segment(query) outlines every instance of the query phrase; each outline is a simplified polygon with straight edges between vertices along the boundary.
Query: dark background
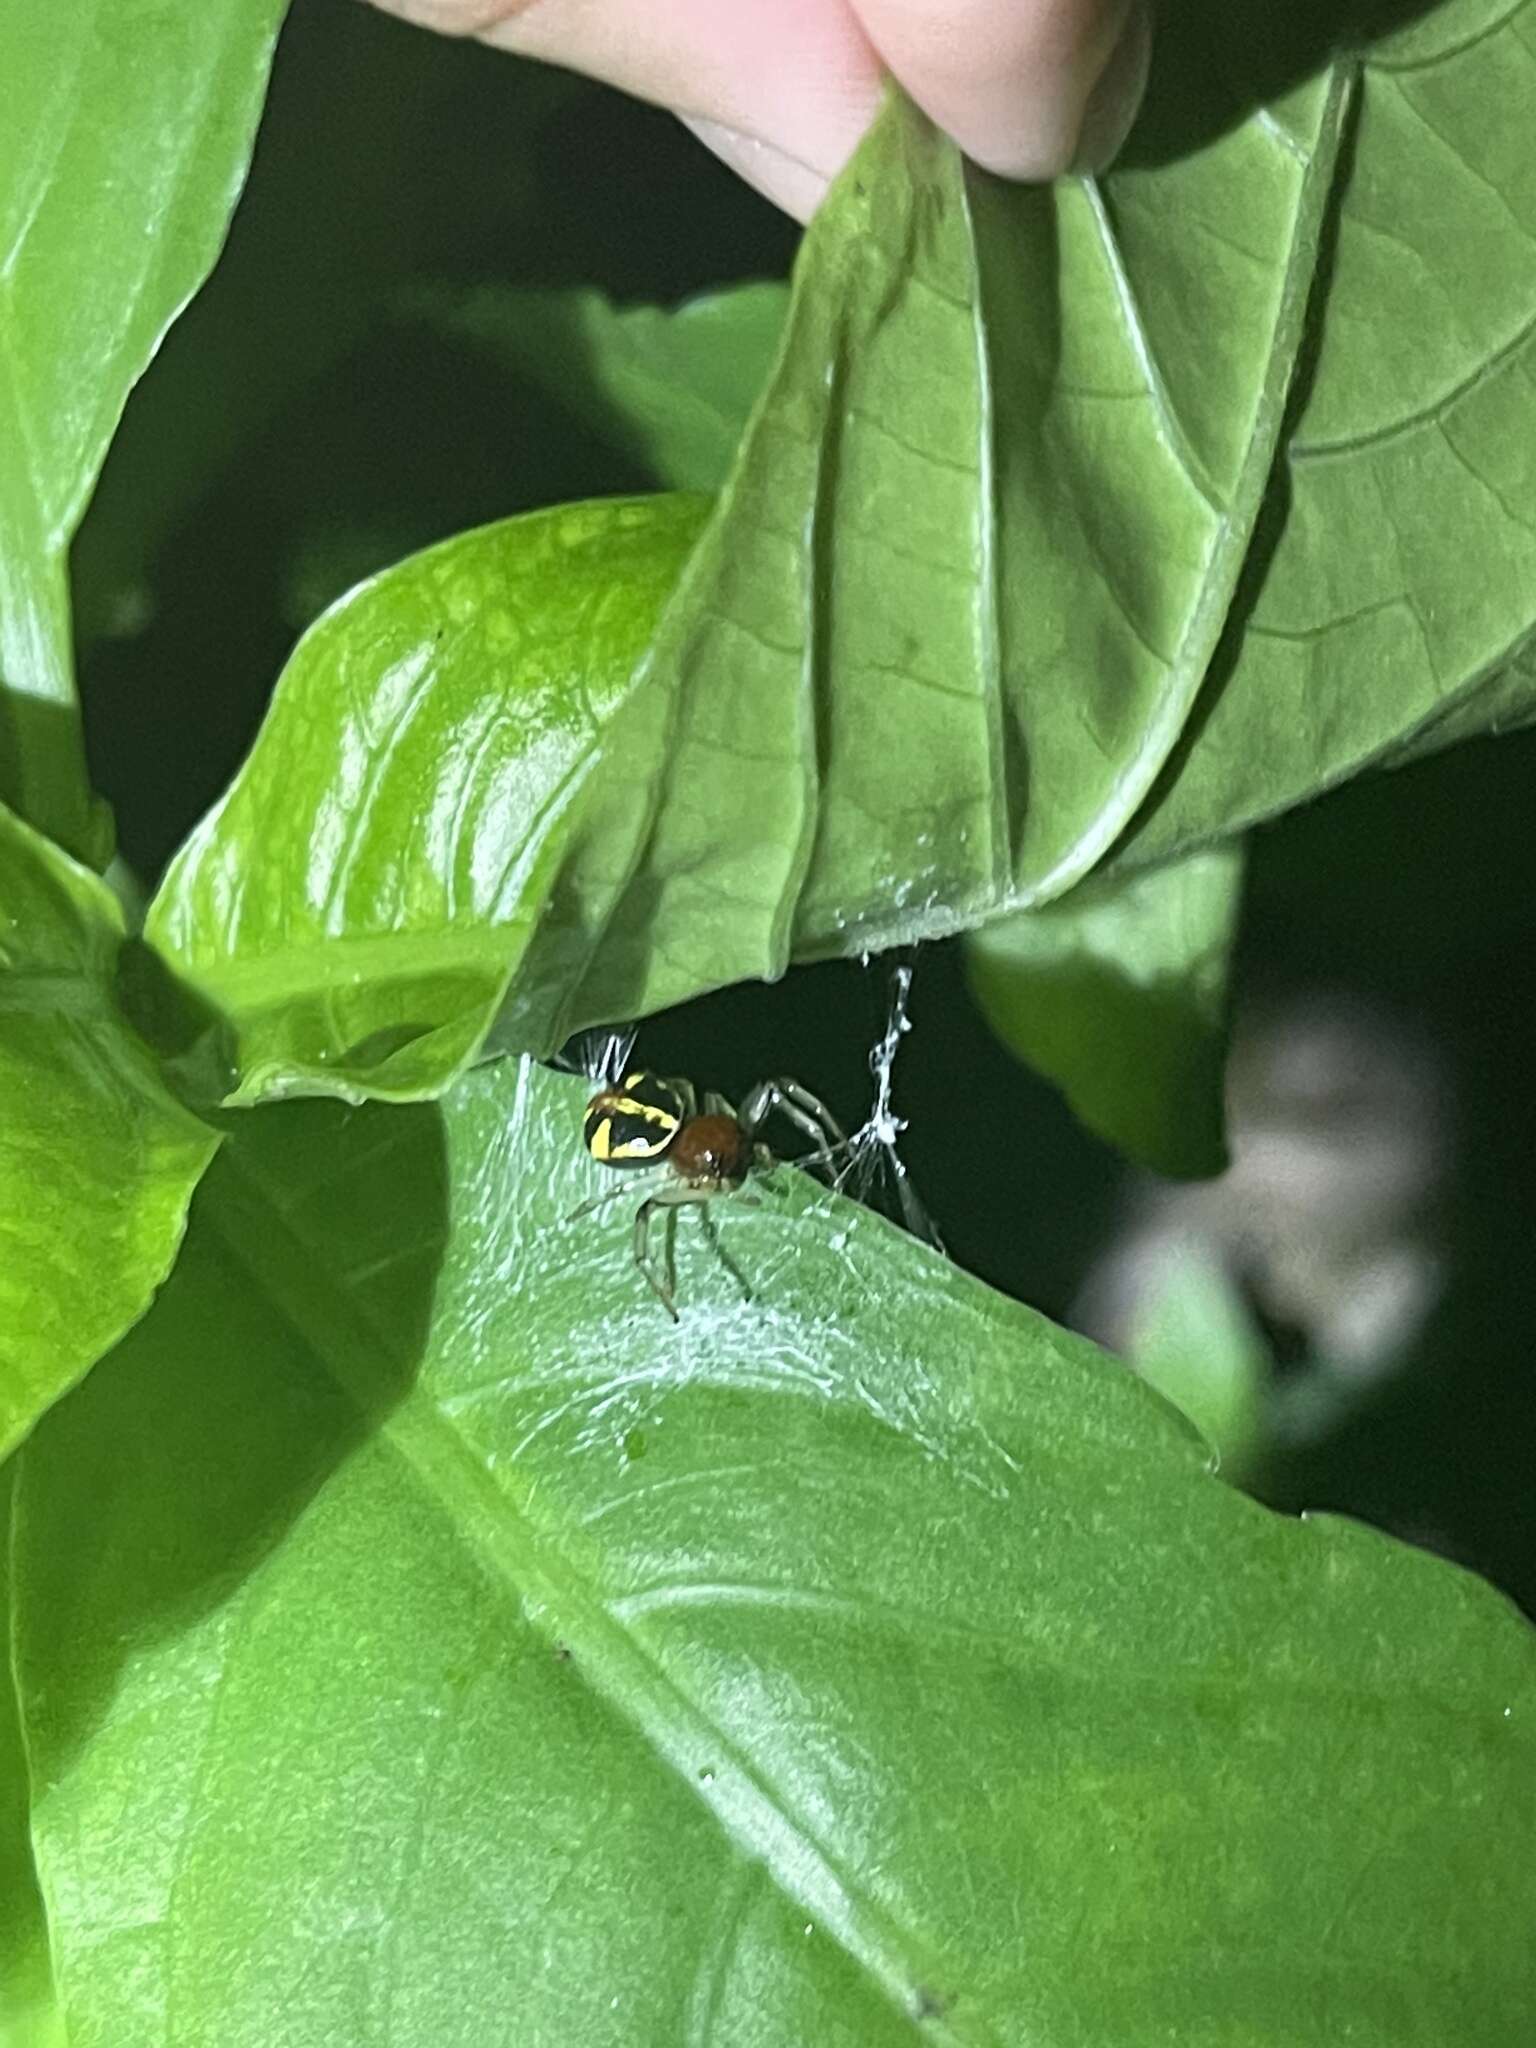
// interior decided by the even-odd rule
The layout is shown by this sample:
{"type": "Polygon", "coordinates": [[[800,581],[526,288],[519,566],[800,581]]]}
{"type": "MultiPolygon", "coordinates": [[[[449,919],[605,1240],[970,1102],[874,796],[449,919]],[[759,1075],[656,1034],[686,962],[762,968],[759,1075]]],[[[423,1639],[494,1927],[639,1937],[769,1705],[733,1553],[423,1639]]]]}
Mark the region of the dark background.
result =
{"type": "MultiPolygon", "coordinates": [[[[459,529],[528,507],[652,484],[573,416],[458,344],[412,306],[420,285],[598,285],[617,300],[670,302],[715,285],[788,274],[798,230],[726,173],[669,117],[597,88],[331,0],[298,0],[280,50],[254,170],[222,263],[137,392],[75,552],[92,771],[116,811],[122,856],[146,885],[239,764],[296,632],[357,577],[459,529]]],[[[1250,1483],[1277,1504],[1348,1509],[1476,1565],[1536,1609],[1536,1398],[1529,1359],[1536,1314],[1531,1056],[1536,924],[1535,739],[1515,735],[1360,783],[1257,834],[1234,993],[1239,1044],[1289,1045],[1300,1081],[1271,1073],[1238,1109],[1236,1138],[1257,1130],[1284,1166],[1287,1143],[1322,1173],[1338,1157],[1340,1234],[1378,1227],[1351,1215],[1347,1173],[1375,1135],[1401,1137],[1430,1112],[1402,1075],[1403,1057],[1448,1106],[1447,1142],[1391,1225],[1441,1275],[1430,1310],[1343,1391],[1327,1353],[1327,1318],[1292,1296],[1281,1313],[1265,1278],[1284,1217],[1221,1192],[1202,1209],[1132,1173],[995,1041],[970,999],[960,945],[926,948],[914,962],[913,1021],[896,1076],[910,1173],[958,1262],[1057,1317],[1078,1319],[1085,1281],[1150,1218],[1202,1216],[1270,1346],[1275,1416],[1308,1414],[1306,1427],[1277,1427],[1250,1483]],[[1309,1063],[1307,1034],[1319,1013],[1346,1019],[1344,1055],[1309,1063]]],[[[776,987],[737,987],[646,1024],[643,1059],[737,1096],[763,1074],[795,1074],[856,1123],[869,1100],[868,1053],[885,1020],[888,962],[797,969],[776,987]]]]}

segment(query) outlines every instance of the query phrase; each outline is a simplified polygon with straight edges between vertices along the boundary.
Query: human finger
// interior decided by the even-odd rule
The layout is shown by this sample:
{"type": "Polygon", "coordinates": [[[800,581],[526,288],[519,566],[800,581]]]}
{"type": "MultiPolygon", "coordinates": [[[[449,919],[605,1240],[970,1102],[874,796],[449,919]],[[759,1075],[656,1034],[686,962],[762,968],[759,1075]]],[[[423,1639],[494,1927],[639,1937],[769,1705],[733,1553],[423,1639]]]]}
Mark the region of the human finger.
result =
{"type": "Polygon", "coordinates": [[[719,156],[786,210],[805,220],[856,145],[880,103],[884,70],[847,0],[379,0],[390,10],[429,27],[477,37],[500,48],[583,72],[674,110],[719,156]]]}
{"type": "Polygon", "coordinates": [[[1101,169],[1122,144],[1144,89],[1150,50],[1150,16],[1144,0],[855,0],[862,28],[903,88],[977,162],[1008,177],[1041,180],[1071,169],[1101,169]]]}

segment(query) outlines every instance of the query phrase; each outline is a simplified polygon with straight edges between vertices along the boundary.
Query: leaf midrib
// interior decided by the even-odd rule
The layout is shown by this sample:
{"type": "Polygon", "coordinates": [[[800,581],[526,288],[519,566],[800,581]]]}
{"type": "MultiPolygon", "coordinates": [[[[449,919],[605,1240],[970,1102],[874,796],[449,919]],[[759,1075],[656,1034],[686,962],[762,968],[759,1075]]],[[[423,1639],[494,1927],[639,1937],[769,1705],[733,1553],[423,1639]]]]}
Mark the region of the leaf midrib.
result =
{"type": "MultiPolygon", "coordinates": [[[[1359,60],[1341,58],[1332,65],[1313,147],[1298,191],[1279,304],[1249,437],[1225,513],[1219,519],[1194,605],[1190,608],[1170,665],[1170,685],[1159,712],[1145,726],[1133,760],[1127,763],[1094,823],[1041,879],[1014,892],[1008,910],[1028,908],[1066,891],[1109,853],[1135,817],[1163,769],[1195,706],[1228,619],[1232,600],[1271,475],[1314,290],[1321,236],[1334,188],[1336,166],[1355,100],[1359,60]]],[[[1101,231],[1114,242],[1113,223],[1092,185],[1101,231]]],[[[1201,478],[1191,475],[1191,484],[1204,494],[1201,478]]]]}

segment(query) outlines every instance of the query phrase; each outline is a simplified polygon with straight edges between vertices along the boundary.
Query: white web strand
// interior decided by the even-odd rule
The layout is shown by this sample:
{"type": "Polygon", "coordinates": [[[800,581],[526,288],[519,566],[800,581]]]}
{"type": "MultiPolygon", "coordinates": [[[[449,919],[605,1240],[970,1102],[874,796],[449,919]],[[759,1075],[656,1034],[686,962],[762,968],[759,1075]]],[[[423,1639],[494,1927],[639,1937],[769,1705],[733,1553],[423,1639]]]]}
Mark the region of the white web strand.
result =
{"type": "Polygon", "coordinates": [[[892,970],[890,1000],[885,1031],[870,1052],[869,1063],[876,1088],[869,1115],[848,1140],[846,1155],[833,1184],[865,1203],[874,1187],[893,1190],[902,1223],[914,1235],[942,1253],[942,1240],[917,1195],[898,1147],[908,1122],[895,1111],[893,1093],[894,1066],[903,1038],[913,1028],[909,1012],[913,969],[905,962],[892,970]]]}
{"type": "Polygon", "coordinates": [[[559,1070],[578,1074],[594,1082],[612,1087],[618,1085],[628,1072],[639,1028],[633,1023],[588,1029],[578,1033],[561,1047],[550,1063],[559,1070]]]}

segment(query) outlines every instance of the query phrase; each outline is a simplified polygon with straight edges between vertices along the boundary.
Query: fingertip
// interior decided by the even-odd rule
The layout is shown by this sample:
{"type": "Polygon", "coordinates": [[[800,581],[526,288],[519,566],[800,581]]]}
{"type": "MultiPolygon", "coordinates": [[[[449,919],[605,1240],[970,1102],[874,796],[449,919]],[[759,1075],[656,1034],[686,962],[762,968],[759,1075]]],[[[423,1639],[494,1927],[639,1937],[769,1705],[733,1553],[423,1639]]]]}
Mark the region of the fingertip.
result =
{"type": "Polygon", "coordinates": [[[711,150],[768,197],[802,221],[810,216],[829,182],[856,146],[880,102],[883,69],[847,0],[642,0],[385,0],[397,8],[476,18],[478,33],[499,47],[598,77],[676,112],[711,150]]]}
{"type": "Polygon", "coordinates": [[[726,165],[763,196],[802,224],[808,222],[828,190],[829,177],[809,164],[758,137],[711,119],[682,115],[683,124],[726,165]]]}
{"type": "Polygon", "coordinates": [[[926,0],[858,0],[862,26],[903,89],[979,164],[1008,178],[1044,180],[1080,167],[1102,168],[1127,134],[1144,87],[1150,46],[1150,16],[1142,0],[926,0]]]}
{"type": "Polygon", "coordinates": [[[1107,63],[1089,95],[1079,129],[1077,145],[1069,169],[1078,174],[1094,174],[1106,170],[1120,153],[1135,121],[1145,94],[1150,68],[1152,41],[1151,14],[1143,0],[1135,0],[1125,27],[1107,63]]]}

